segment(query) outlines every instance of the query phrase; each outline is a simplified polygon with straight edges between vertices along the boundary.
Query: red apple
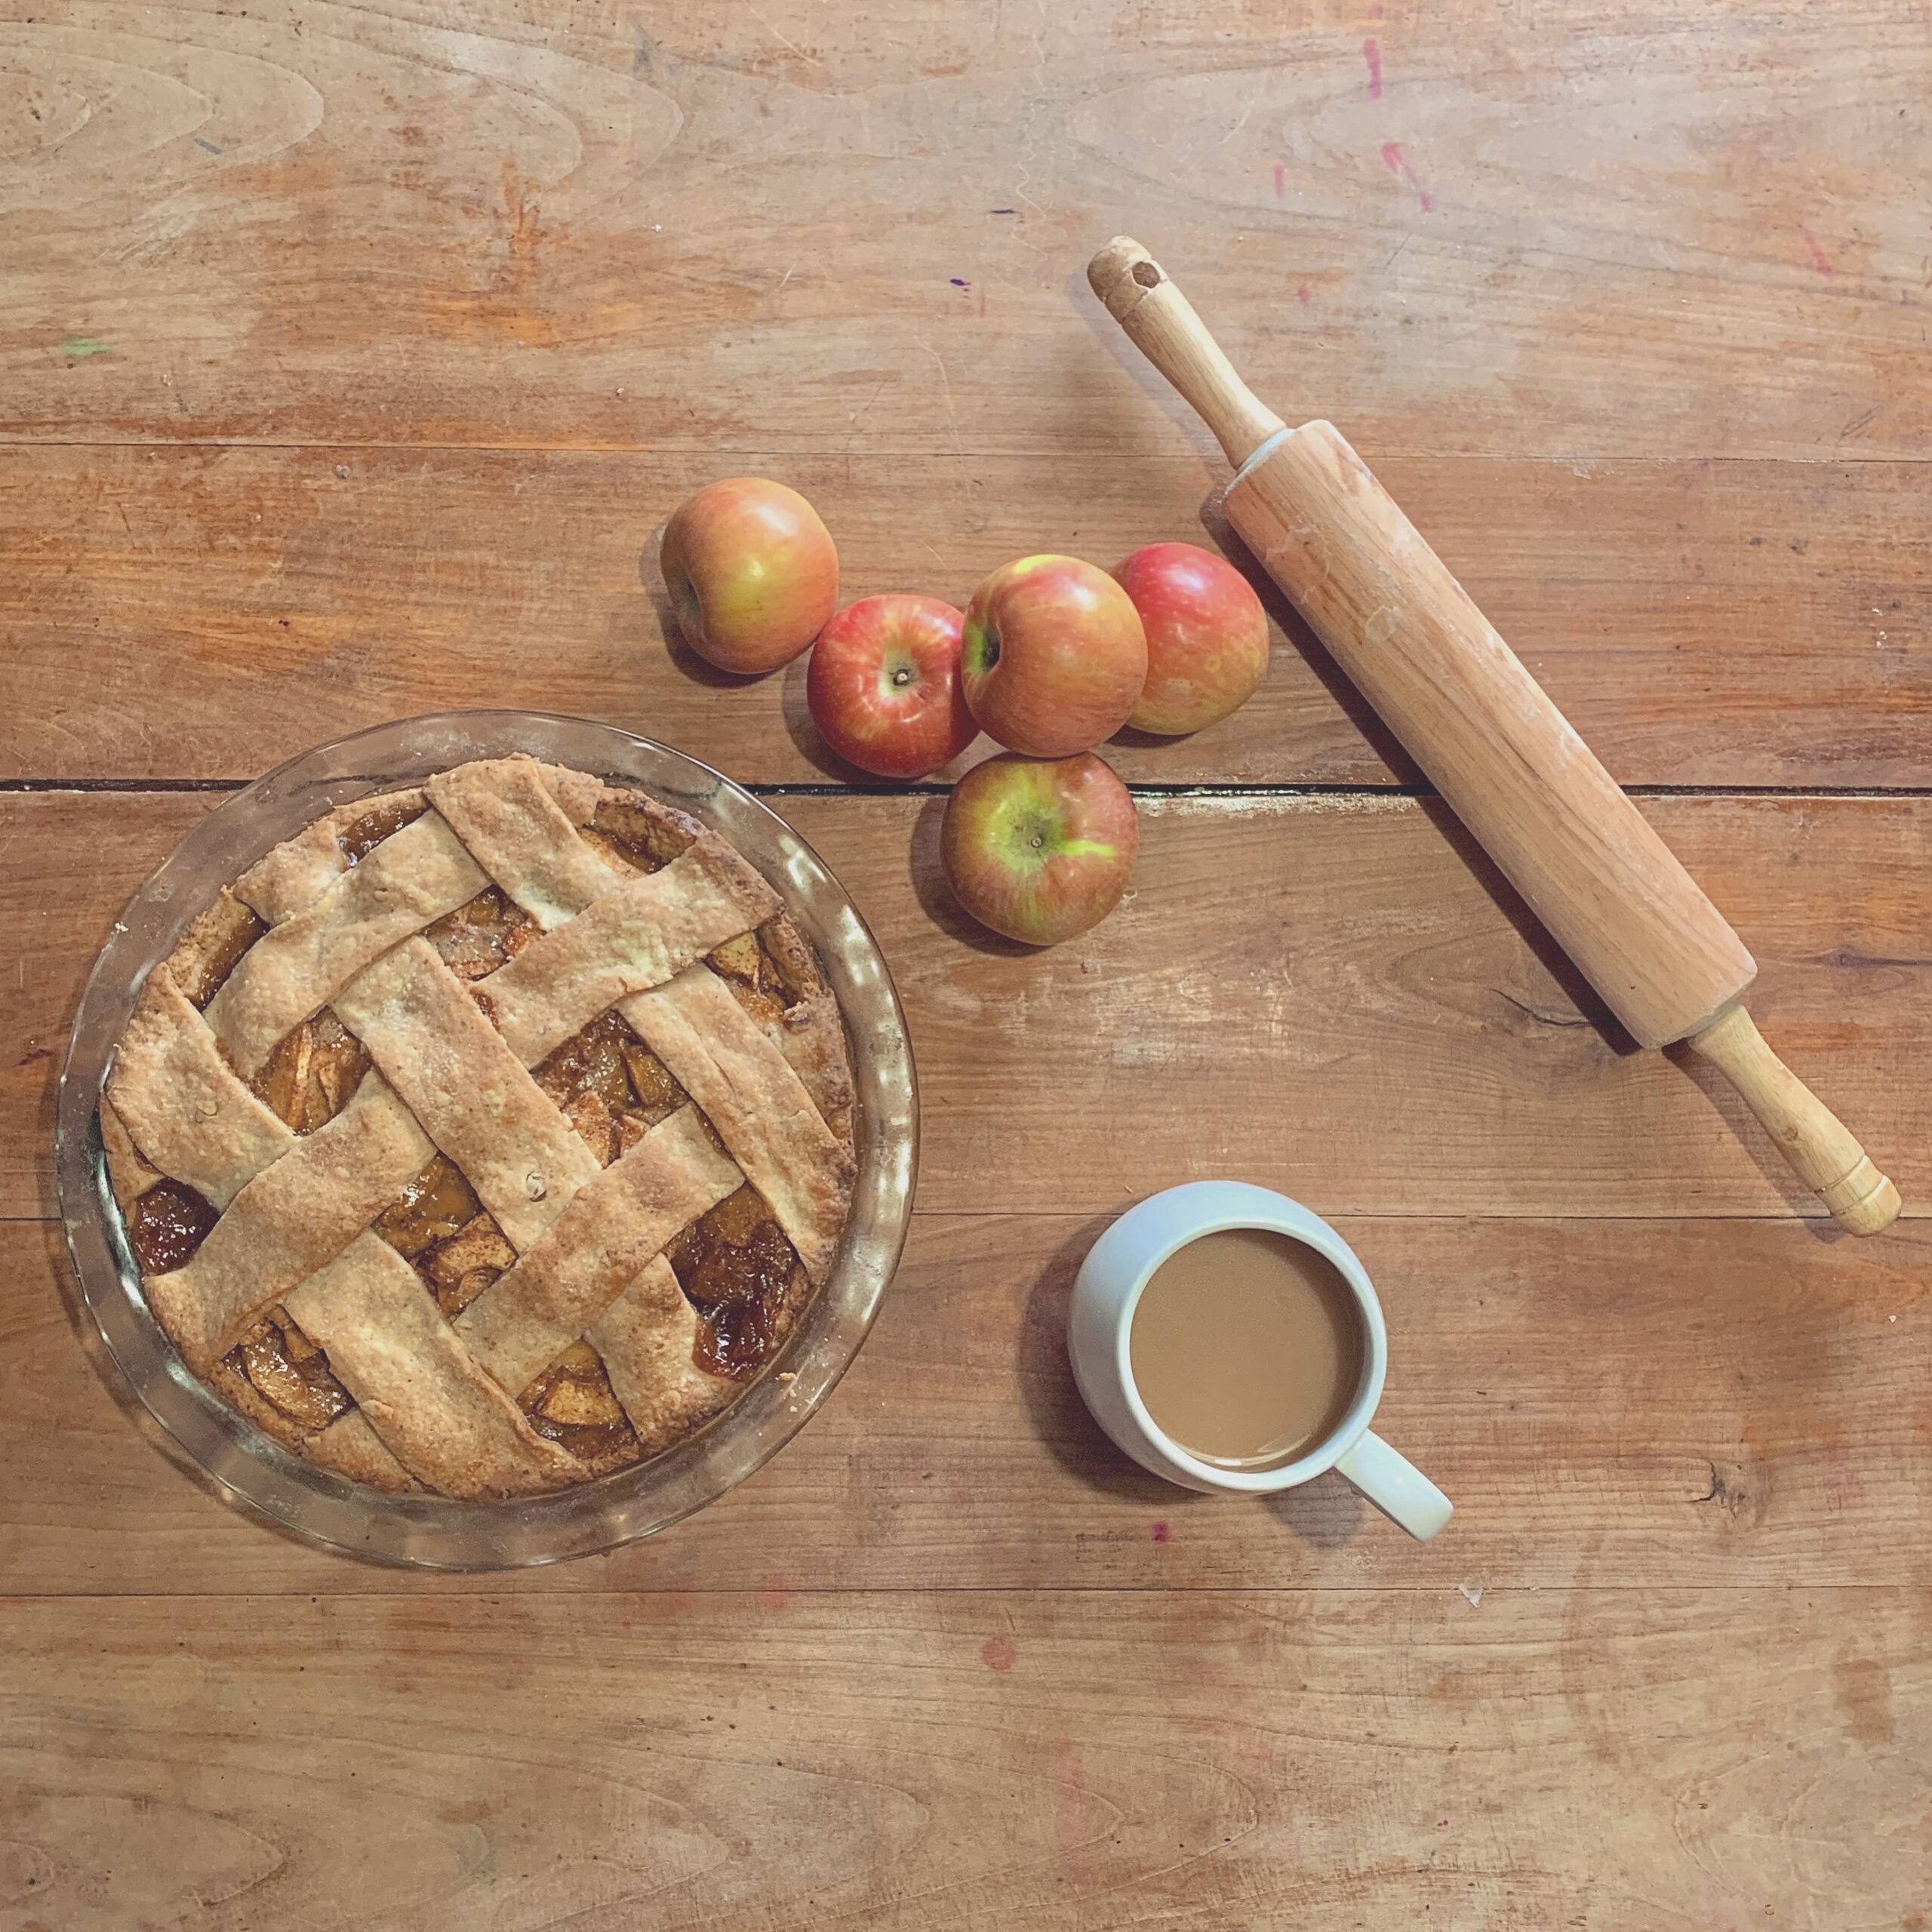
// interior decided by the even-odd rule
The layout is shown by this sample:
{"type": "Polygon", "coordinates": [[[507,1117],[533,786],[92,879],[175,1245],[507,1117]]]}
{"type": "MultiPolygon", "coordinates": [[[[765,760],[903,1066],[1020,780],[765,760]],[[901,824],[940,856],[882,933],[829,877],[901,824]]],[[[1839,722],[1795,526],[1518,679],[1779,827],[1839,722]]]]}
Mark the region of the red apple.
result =
{"type": "Polygon", "coordinates": [[[660,566],[685,636],[694,651],[721,669],[740,674],[764,673],[788,663],[809,645],[837,608],[838,562],[835,547],[822,521],[805,498],[782,484],[759,478],[737,478],[709,484],[685,501],[666,525],[660,549],[660,566]]]}
{"type": "Polygon", "coordinates": [[[1245,578],[1221,557],[1192,545],[1167,542],[1146,546],[1132,553],[1113,572],[1142,618],[1147,644],[1148,669],[1145,685],[1128,722],[1150,733],[1174,736],[1197,731],[1231,714],[1251,696],[1265,673],[1269,657],[1267,619],[1260,599],[1245,578]]]}
{"type": "Polygon", "coordinates": [[[1131,794],[1111,768],[1091,752],[1048,761],[1003,753],[976,767],[960,780],[948,799],[941,830],[941,860],[946,877],[960,904],[979,922],[1007,937],[1038,945],[1054,944],[1091,928],[1110,912],[1122,896],[1137,848],[1137,819],[1131,794]]]}
{"type": "Polygon", "coordinates": [[[1128,594],[1106,573],[1075,558],[1048,554],[1021,558],[994,573],[975,589],[966,612],[961,668],[968,701],[980,726],[1001,743],[1014,750],[1052,758],[1091,749],[1126,723],[1146,678],[1147,651],[1142,623],[1128,594]]]}
{"type": "Polygon", "coordinates": [[[825,627],[813,650],[808,675],[807,700],[814,722],[832,750],[854,765],[879,776],[904,780],[921,778],[959,755],[978,734],[958,677],[963,617],[958,609],[936,598],[902,592],[865,598],[838,614],[825,627]]]}

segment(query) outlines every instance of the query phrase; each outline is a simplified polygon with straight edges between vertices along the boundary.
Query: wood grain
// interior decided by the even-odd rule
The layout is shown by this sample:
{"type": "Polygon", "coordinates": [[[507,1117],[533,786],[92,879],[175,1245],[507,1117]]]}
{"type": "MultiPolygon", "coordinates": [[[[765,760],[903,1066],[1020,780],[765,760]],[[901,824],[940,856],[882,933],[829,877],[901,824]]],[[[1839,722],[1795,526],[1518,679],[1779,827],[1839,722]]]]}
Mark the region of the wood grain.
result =
{"type": "MultiPolygon", "coordinates": [[[[1057,549],[1110,566],[1146,541],[1211,541],[1202,505],[1227,474],[1174,445],[1106,464],[1062,454],[976,459],[875,454],[881,423],[855,405],[844,453],[534,453],[374,450],[0,448],[0,626],[14,709],[0,777],[250,779],[317,740],[403,715],[482,703],[591,715],[666,740],[753,783],[845,776],[808,724],[802,664],[756,685],[727,684],[666,641],[667,611],[651,556],[656,528],[690,490],[734,469],[773,470],[813,498],[839,542],[846,597],[916,588],[963,605],[981,577],[1014,555],[1057,549]]],[[[1932,554],[1915,463],[1546,461],[1388,454],[1359,445],[1414,520],[1616,777],[1626,784],[1931,785],[1932,554]]],[[[1417,775],[1269,586],[1276,649],[1260,692],[1232,719],[1187,740],[1116,743],[1107,753],[1137,783],[1382,783],[1417,775]]]]}
{"type": "Polygon", "coordinates": [[[309,0],[132,10],[106,0],[8,0],[0,26],[15,134],[2,210],[18,264],[0,321],[9,433],[35,441],[352,441],[827,452],[849,446],[854,409],[881,398],[871,448],[961,455],[1073,448],[1171,459],[1183,432],[1095,342],[1080,268],[1109,235],[1134,232],[1185,281],[1264,401],[1294,418],[1327,415],[1371,455],[1419,448],[1564,457],[1923,456],[1932,417],[1919,171],[1932,42],[1922,9],[1881,0],[1850,17],[1788,4],[1623,16],[1567,0],[1500,25],[1480,0],[1392,17],[1243,6],[1206,15],[1175,0],[1090,0],[1044,13],[936,6],[875,29],[808,0],[721,13],[697,0],[561,7],[472,0],[448,21],[309,0]]]}
{"type": "Polygon", "coordinates": [[[1139,1472],[1099,1433],[1072,1386],[1063,1337],[1072,1275],[1105,1217],[922,1215],[875,1331],[823,1414],[758,1476],[675,1531],[608,1557],[512,1576],[406,1578],[308,1549],[217,1499],[83,1355],[57,1230],[16,1223],[0,1230],[0,1595],[518,1595],[771,1589],[777,1592],[1395,1588],[1614,1590],[1921,1584],[1932,1557],[1932,1433],[1921,1367],[1932,1335],[1932,1235],[1918,1222],[1856,1248],[1789,1223],[1344,1218],[1337,1223],[1375,1279],[1390,1327],[1391,1374],[1377,1426],[1439,1481],[1457,1506],[1449,1531],[1418,1547],[1331,1477],[1275,1503],[1195,1497],[1139,1472]]]}
{"type": "Polygon", "coordinates": [[[1701,1030],[1744,992],[1754,975],[1752,959],[1736,935],[1636,806],[1632,804],[1356,453],[1329,423],[1305,424],[1229,491],[1229,518],[1469,831],[1636,1041],[1657,1048],[1701,1030]]]}
{"type": "Polygon", "coordinates": [[[1745,1008],[1740,1004],[1687,1042],[1698,1054],[1722,1070],[1798,1175],[1817,1191],[1840,1226],[1849,1232],[1865,1236],[1880,1232],[1898,1217],[1902,1205],[1895,1185],[1878,1170],[1850,1133],[1769,1049],[1745,1008]]]}
{"type": "MultiPolygon", "coordinates": [[[[835,796],[776,800],[850,890],[878,937],[906,1004],[926,1100],[920,1204],[930,1211],[1108,1213],[1163,1185],[1218,1174],[1284,1187],[1327,1213],[1823,1214],[1720,1075],[1685,1055],[1636,1054],[1439,804],[1404,799],[1208,796],[1143,798],[1142,848],[1131,899],[1090,937],[1041,954],[987,937],[953,908],[937,874],[938,798],[835,796]]],[[[1644,808],[1748,942],[1761,968],[1752,1008],[1767,1039],[1856,1131],[1918,1214],[1932,1200],[1932,1087],[1923,1065],[1932,877],[1924,863],[1932,800],[1665,798],[1644,808]]],[[[113,912],[211,801],[207,795],[37,793],[0,798],[0,833],[14,861],[0,891],[34,940],[0,991],[0,1210],[47,1214],[52,1094],[69,1014],[113,912]]]]}
{"type": "MultiPolygon", "coordinates": [[[[1254,796],[1240,786],[1407,783],[1416,775],[1292,624],[1254,703],[1193,741],[1109,748],[1134,783],[1218,789],[1144,804],[1136,896],[1081,946],[1032,958],[975,937],[935,884],[936,799],[781,799],[875,924],[911,1012],[926,1103],[924,1211],[875,1334],[825,1414],[757,1478],[672,1534],[613,1557],[506,1578],[418,1577],[321,1557],[221,1504],[119,1407],[77,1339],[52,1225],[0,1225],[0,1926],[7,1932],[665,1926],[1475,1927],[1922,1932],[1932,1904],[1925,1223],[1855,1247],[1810,1220],[1738,1102],[1687,1060],[1623,1055],[1435,808],[1398,798],[1254,796]],[[1460,1506],[1443,1538],[1419,1549],[1326,1480],[1274,1508],[1195,1500],[1124,1466],[1078,1404],[1060,1339],[1071,1272],[1106,1215],[1149,1187],[1212,1171],[1272,1182],[1340,1217],[1383,1292],[1394,1361],[1383,1420],[1460,1506]]],[[[433,8],[315,0],[0,0],[0,1214],[48,1216],[52,1084],[79,983],[116,907],[214,798],[45,786],[245,780],[317,740],[396,715],[480,701],[608,717],[767,786],[838,778],[805,723],[801,672],[728,688],[669,651],[642,552],[677,500],[717,475],[775,472],[814,497],[841,543],[846,591],[968,592],[1012,555],[1198,539],[1226,466],[1086,291],[1080,270],[1108,235],[1136,232],[1178,274],[1266,405],[1344,431],[1622,783],[1647,787],[1932,788],[1925,175],[1932,22],[1908,0],[1503,10],[1134,0],[841,10],[818,0],[448,0],[433,8]]],[[[1643,805],[1759,958],[1758,1021],[1923,1209],[1929,1199],[1927,796],[1647,798],[1643,805]]]]}
{"type": "Polygon", "coordinates": [[[544,1606],[365,1598],[277,1606],[220,1596],[93,1604],[0,1606],[14,1684],[0,1780],[16,1922],[112,1932],[178,1921],[221,1930],[334,1920],[385,1927],[687,1927],[786,1921],[891,1927],[1269,1927],[1310,1912],[1341,1922],[1494,1928],[1910,1926],[1932,1881],[1923,1793],[1932,1768],[1932,1607],[1923,1591],[1594,1592],[1412,1591],[1131,1598],[1020,1594],[595,1598],[544,1606]]]}

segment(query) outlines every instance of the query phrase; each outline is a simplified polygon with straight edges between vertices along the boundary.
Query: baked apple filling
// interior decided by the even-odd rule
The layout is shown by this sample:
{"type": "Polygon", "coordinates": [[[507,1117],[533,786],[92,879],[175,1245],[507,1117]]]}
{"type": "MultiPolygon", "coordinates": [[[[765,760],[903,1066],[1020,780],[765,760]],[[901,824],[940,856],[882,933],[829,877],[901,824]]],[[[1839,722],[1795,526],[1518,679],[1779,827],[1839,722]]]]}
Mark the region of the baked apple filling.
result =
{"type": "Polygon", "coordinates": [[[764,879],[721,837],[644,795],[521,758],[457,767],[408,792],[328,812],[239,877],[152,974],[124,1037],[101,1113],[109,1167],[150,1305],[194,1371],[288,1446],[361,1481],[465,1494],[518,1494],[608,1473],[688,1436],[771,1361],[831,1266],[853,1186],[853,1097],[842,1023],[821,966],[764,879]]]}

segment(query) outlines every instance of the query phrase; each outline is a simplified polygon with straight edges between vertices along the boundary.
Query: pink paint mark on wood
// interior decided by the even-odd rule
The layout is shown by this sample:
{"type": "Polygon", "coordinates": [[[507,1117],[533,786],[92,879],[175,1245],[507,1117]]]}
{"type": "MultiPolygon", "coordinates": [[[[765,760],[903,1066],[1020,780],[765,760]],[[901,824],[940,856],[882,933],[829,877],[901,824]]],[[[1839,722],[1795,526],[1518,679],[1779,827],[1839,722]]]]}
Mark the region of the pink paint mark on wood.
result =
{"type": "Polygon", "coordinates": [[[1302,304],[1305,306],[1309,305],[1312,300],[1309,288],[1305,285],[1302,285],[1298,287],[1297,292],[1298,297],[1302,304]]]}
{"type": "Polygon", "coordinates": [[[1429,192],[1417,180],[1398,143],[1390,142],[1383,144],[1381,149],[1382,159],[1390,171],[1417,192],[1423,211],[1428,212],[1432,209],[1432,200],[1429,192]]]}
{"type": "Polygon", "coordinates": [[[1167,1543],[1172,1539],[1170,1524],[1165,1521],[1156,1521],[1152,1527],[1152,1540],[1157,1543],[1167,1543]]]}
{"type": "Polygon", "coordinates": [[[1071,1884],[1082,1888],[1092,1882],[1092,1868],[1083,1854],[1086,1829],[1084,1764],[1079,1746],[1069,1738],[1062,1737],[1056,1743],[1056,1826],[1063,1869],[1071,1884]]]}
{"type": "Polygon", "coordinates": [[[1820,274],[1829,278],[1835,276],[1836,270],[1807,227],[1801,226],[1800,231],[1809,251],[1814,266],[1820,274]]]}
{"type": "Polygon", "coordinates": [[[1017,1645],[1012,1637],[998,1635],[987,1640],[980,1651],[982,1662],[988,1669],[999,1672],[1010,1672],[1017,1660],[1017,1645]]]}
{"type": "Polygon", "coordinates": [[[780,1613],[789,1608],[798,1595],[788,1578],[779,1573],[768,1573],[761,1579],[757,1599],[761,1609],[768,1613],[780,1613]]]}
{"type": "Polygon", "coordinates": [[[1285,167],[1284,163],[1278,161],[1274,164],[1272,171],[1275,198],[1278,202],[1285,200],[1285,167]]]}
{"type": "Polygon", "coordinates": [[[1368,74],[1369,94],[1371,99],[1380,99],[1383,91],[1381,60],[1377,41],[1372,36],[1363,41],[1362,51],[1368,74]]]}

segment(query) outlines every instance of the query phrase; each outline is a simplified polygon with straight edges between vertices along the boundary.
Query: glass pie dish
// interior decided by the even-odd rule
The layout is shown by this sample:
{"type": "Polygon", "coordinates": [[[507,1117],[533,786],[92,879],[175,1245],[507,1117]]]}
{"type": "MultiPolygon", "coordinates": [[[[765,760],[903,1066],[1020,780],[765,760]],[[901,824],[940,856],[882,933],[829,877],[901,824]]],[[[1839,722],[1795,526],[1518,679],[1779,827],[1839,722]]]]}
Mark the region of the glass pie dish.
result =
{"type": "Polygon", "coordinates": [[[225,1492],[310,1543],[381,1561],[457,1570],[521,1567],[610,1549],[673,1524],[740,1484],[785,1444],[828,1396],[863,1342],[897,1263],[908,1226],[918,1149],[917,1088],[904,1018],[889,972],[866,924],[823,863],[783,821],[738,786],[703,764],[654,742],[590,721],[523,712],[443,713],[387,724],[311,749],[225,800],[200,822],[128,903],[103,949],[81,999],[61,1078],[56,1135],[57,1188],[78,1289],[115,1369],[167,1435],[225,1492]],[[851,1213],[829,1273],[780,1348],[721,1414],[662,1454],[592,1481],[503,1502],[387,1492],[363,1486],[290,1453],[190,1372],[149,1306],[107,1171],[98,1116],[103,1083],[144,979],[227,882],[332,808],[408,786],[451,767],[516,753],[639,788],[724,836],[761,874],[817,955],[844,1021],[855,1098],[856,1180],[851,1213]]]}

